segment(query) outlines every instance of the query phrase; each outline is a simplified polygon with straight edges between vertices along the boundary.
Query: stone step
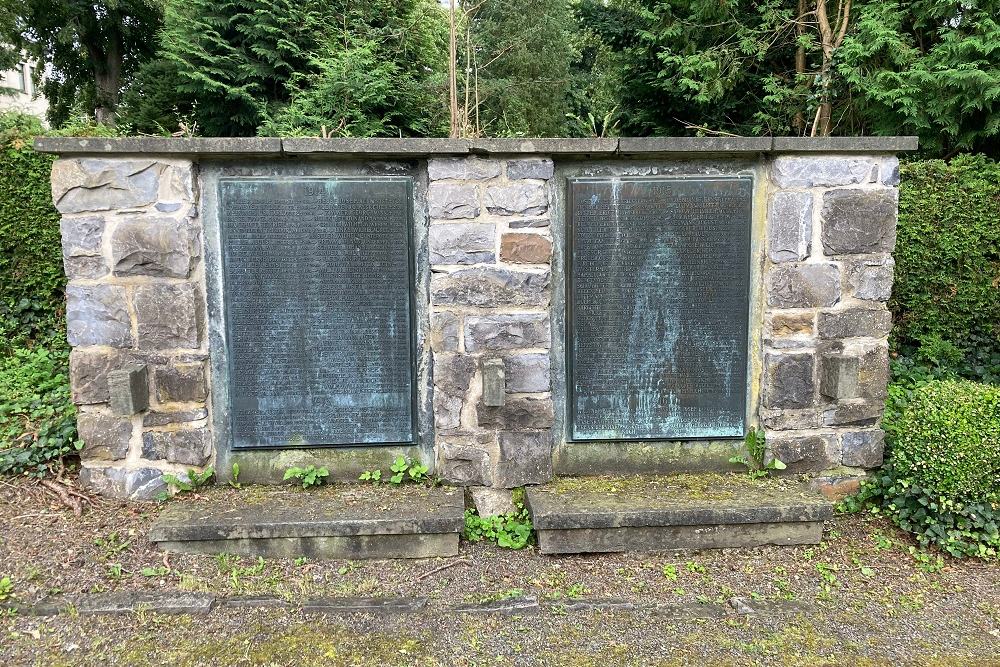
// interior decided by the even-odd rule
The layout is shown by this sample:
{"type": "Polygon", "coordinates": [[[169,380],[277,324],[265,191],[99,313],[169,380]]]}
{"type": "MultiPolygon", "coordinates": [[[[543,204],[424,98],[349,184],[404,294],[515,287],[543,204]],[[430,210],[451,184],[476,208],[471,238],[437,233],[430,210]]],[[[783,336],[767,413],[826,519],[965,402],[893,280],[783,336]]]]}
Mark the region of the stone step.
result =
{"type": "Polygon", "coordinates": [[[464,526],[464,497],[462,489],[418,486],[370,486],[352,485],[305,490],[289,487],[251,487],[238,492],[221,488],[208,490],[202,499],[173,500],[151,527],[149,539],[167,552],[213,554],[228,553],[250,556],[326,559],[400,558],[446,557],[458,555],[460,534],[464,526]]]}
{"type": "Polygon", "coordinates": [[[543,554],[701,549],[760,546],[766,544],[785,545],[814,544],[821,540],[824,520],[832,516],[832,504],[794,480],[769,478],[754,480],[743,474],[691,474],[668,476],[561,478],[548,484],[526,489],[526,500],[543,554]]]}

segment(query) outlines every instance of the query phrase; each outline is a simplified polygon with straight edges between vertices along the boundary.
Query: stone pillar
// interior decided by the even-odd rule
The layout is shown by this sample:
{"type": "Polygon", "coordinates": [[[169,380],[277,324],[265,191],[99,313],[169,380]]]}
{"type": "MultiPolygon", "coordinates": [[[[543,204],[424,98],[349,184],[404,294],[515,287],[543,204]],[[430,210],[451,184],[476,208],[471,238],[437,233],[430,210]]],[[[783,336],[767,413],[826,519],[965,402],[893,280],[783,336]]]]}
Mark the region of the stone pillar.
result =
{"type": "Polygon", "coordinates": [[[109,496],[147,500],[163,489],[162,474],[208,465],[211,456],[208,422],[204,286],[204,272],[201,259],[201,227],[197,211],[195,167],[190,161],[158,158],[130,159],[79,158],[57,160],[52,171],[52,188],[55,205],[62,214],[61,228],[65,271],[68,278],[67,297],[68,340],[71,346],[70,377],[72,396],[79,409],[78,426],[83,441],[81,481],[85,486],[109,496]],[[128,370],[130,382],[119,387],[134,394],[111,406],[108,373],[128,370]]]}
{"type": "Polygon", "coordinates": [[[552,474],[552,428],[554,419],[549,362],[552,240],[550,232],[548,182],[553,176],[553,162],[548,158],[490,159],[470,158],[431,158],[428,164],[429,247],[431,270],[431,340],[434,362],[434,414],[439,475],[455,483],[509,488],[548,481],[552,474]],[[483,366],[502,359],[506,391],[502,405],[487,405],[483,398],[483,366]]]}
{"type": "Polygon", "coordinates": [[[793,155],[776,157],[770,165],[765,268],[766,293],[761,418],[772,452],[794,472],[873,468],[881,465],[884,435],[878,424],[885,404],[888,375],[888,336],[892,321],[886,306],[892,283],[898,196],[898,163],[895,157],[858,157],[827,155],[793,155]]]}

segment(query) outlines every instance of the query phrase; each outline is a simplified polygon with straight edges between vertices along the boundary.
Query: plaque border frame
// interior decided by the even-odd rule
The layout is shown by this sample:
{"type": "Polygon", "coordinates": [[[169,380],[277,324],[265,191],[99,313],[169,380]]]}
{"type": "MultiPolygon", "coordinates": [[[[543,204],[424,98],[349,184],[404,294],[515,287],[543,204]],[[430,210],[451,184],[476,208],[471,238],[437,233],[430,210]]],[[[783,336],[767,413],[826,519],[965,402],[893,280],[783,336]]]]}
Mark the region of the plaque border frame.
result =
{"type": "Polygon", "coordinates": [[[754,284],[754,225],[756,186],[755,174],[742,171],[735,173],[646,174],[614,174],[565,176],[563,216],[564,237],[563,286],[564,314],[562,355],[565,380],[563,438],[566,445],[612,443],[666,443],[742,441],[753,422],[748,411],[752,405],[753,359],[753,326],[754,307],[752,291],[754,284]],[[748,257],[745,289],[743,294],[746,315],[745,368],[745,390],[743,396],[742,435],[667,436],[597,437],[575,437],[574,428],[576,413],[573,343],[573,259],[576,246],[576,227],[573,223],[572,213],[574,201],[572,184],[577,183],[602,183],[612,181],[631,182],[654,181],[747,181],[750,186],[749,216],[745,223],[746,252],[748,257]]]}
{"type": "Polygon", "coordinates": [[[224,345],[227,352],[224,362],[226,369],[227,399],[231,401],[232,357],[228,353],[230,337],[230,304],[226,297],[226,267],[225,250],[227,238],[221,207],[221,188],[225,182],[264,182],[269,181],[298,182],[316,182],[339,181],[366,182],[377,181],[406,183],[407,204],[405,208],[407,275],[409,346],[410,439],[372,442],[330,443],[312,443],[269,445],[236,446],[229,403],[225,406],[225,430],[226,450],[237,453],[297,450],[322,450],[420,446],[419,401],[418,389],[419,373],[418,326],[416,316],[416,250],[414,240],[414,177],[410,175],[373,175],[351,174],[305,175],[283,174],[278,175],[221,175],[214,179],[216,209],[215,214],[219,244],[219,279],[220,283],[224,345]]]}

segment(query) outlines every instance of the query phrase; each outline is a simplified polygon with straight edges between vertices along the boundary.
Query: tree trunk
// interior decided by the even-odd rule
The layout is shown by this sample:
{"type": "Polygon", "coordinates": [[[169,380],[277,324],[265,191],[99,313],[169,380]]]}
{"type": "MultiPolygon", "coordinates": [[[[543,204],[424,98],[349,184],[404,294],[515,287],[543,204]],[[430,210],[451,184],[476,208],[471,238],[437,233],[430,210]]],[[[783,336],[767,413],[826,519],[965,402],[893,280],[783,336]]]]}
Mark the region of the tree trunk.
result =
{"type": "Polygon", "coordinates": [[[449,88],[450,138],[459,138],[458,100],[457,85],[457,42],[455,12],[455,0],[450,0],[449,7],[449,88]]]}
{"type": "MultiPolygon", "coordinates": [[[[796,88],[803,90],[802,78],[805,74],[806,70],[806,51],[804,46],[801,44],[797,46],[795,57],[796,88]]],[[[804,35],[805,31],[804,19],[806,12],[806,0],[798,0],[798,18],[796,24],[796,34],[800,38],[804,35]]],[[[804,111],[800,108],[796,113],[793,119],[793,126],[798,135],[804,135],[806,126],[804,111]]]]}
{"type": "Polygon", "coordinates": [[[811,136],[829,136],[832,131],[832,116],[833,102],[831,98],[834,53],[841,45],[848,29],[852,0],[844,0],[837,6],[836,15],[836,25],[832,26],[827,13],[827,0],[816,0],[816,14],[822,49],[822,64],[820,72],[820,103],[812,129],[811,136]]]}
{"type": "Polygon", "coordinates": [[[109,35],[106,41],[106,48],[102,48],[100,44],[91,43],[86,45],[94,68],[94,76],[96,97],[94,112],[96,123],[114,128],[116,121],[116,116],[121,86],[122,59],[121,39],[118,34],[109,35]]]}

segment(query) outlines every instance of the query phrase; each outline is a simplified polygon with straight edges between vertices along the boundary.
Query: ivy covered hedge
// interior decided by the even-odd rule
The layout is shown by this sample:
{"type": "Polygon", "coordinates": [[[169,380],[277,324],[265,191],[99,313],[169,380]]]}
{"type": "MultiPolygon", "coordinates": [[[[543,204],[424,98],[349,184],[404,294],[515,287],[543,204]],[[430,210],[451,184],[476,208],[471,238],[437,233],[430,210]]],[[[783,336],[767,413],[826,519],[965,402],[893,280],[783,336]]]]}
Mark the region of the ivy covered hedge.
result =
{"type": "Polygon", "coordinates": [[[963,155],[951,161],[932,160],[903,163],[901,171],[899,225],[895,255],[896,266],[894,287],[889,306],[894,312],[893,344],[897,351],[924,349],[923,355],[940,362],[943,357],[970,357],[986,360],[1000,352],[1000,163],[981,155],[963,155]]]}

